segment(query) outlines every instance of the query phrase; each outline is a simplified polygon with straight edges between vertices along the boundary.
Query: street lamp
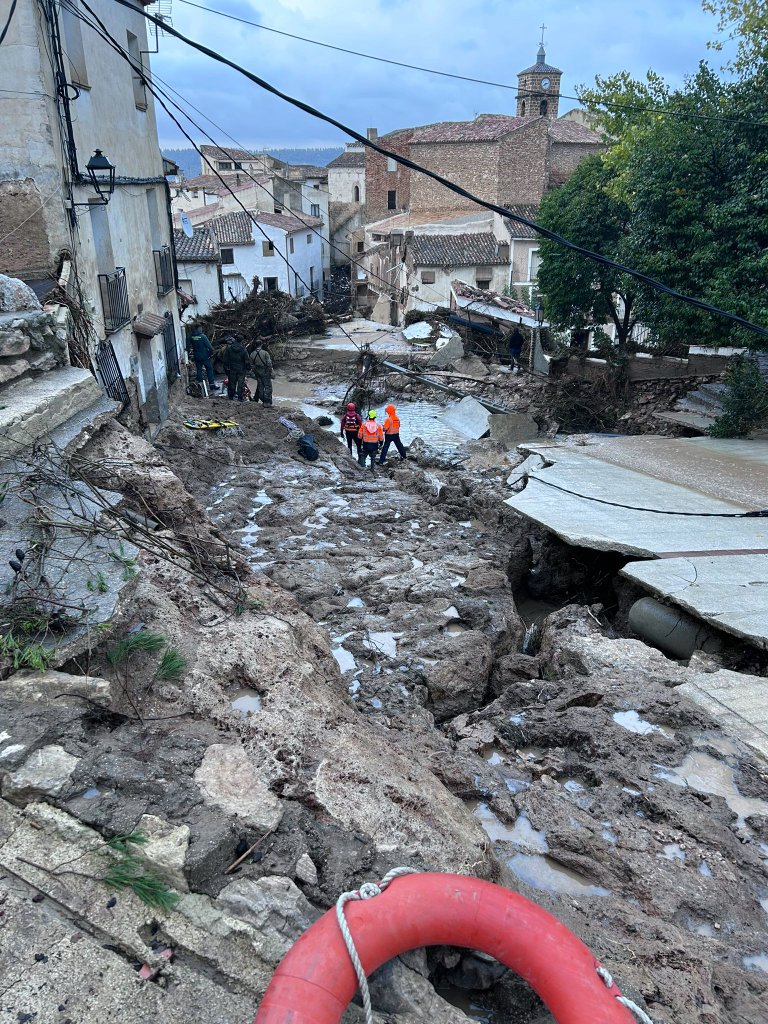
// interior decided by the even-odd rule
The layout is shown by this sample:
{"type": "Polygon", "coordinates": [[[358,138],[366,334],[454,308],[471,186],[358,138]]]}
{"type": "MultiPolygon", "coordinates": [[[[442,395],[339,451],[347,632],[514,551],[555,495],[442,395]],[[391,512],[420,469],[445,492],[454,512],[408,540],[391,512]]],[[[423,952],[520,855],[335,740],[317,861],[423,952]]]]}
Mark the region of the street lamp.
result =
{"type": "Polygon", "coordinates": [[[534,358],[536,345],[540,345],[541,327],[544,317],[544,309],[539,299],[534,309],[536,324],[536,329],[534,341],[530,346],[529,355],[529,371],[532,372],[534,368],[534,358]]]}
{"type": "Polygon", "coordinates": [[[103,153],[100,149],[96,149],[86,166],[90,181],[104,204],[108,203],[110,196],[114,193],[116,168],[103,153]]]}

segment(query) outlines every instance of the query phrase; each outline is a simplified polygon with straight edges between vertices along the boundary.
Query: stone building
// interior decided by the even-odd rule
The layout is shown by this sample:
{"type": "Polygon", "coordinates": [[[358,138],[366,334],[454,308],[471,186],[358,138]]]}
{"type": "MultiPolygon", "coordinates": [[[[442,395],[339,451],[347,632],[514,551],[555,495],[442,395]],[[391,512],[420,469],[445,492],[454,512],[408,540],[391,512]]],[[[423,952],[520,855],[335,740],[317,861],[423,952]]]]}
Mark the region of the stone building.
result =
{"type": "Polygon", "coordinates": [[[134,11],[107,0],[91,0],[98,16],[134,63],[133,67],[79,18],[77,0],[65,6],[50,0],[18,0],[2,47],[0,75],[0,271],[28,282],[41,297],[58,285],[58,295],[79,310],[78,364],[93,368],[106,390],[124,404],[130,401],[142,424],[150,428],[167,417],[169,385],[177,378],[184,349],[180,335],[167,174],[172,169],[159,153],[153,98],[138,67],[147,68],[148,40],[141,2],[134,11]]]}
{"type": "Polygon", "coordinates": [[[344,152],[328,164],[329,215],[331,250],[331,263],[336,266],[345,264],[354,256],[352,238],[355,231],[365,222],[365,153],[362,145],[355,143],[348,143],[344,152]]]}

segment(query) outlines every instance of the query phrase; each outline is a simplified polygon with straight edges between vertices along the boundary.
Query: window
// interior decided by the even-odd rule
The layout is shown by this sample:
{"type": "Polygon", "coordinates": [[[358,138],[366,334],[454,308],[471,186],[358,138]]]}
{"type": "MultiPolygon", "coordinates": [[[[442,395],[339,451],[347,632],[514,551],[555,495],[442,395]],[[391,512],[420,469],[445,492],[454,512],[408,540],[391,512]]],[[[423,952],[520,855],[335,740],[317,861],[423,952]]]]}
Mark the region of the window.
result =
{"type": "Polygon", "coordinates": [[[387,208],[391,210],[397,209],[397,195],[396,190],[389,190],[387,193],[387,208]]]}
{"type": "Polygon", "coordinates": [[[192,198],[196,199],[199,198],[199,190],[194,190],[192,193],[192,198]]]}
{"type": "Polygon", "coordinates": [[[435,283],[436,276],[435,271],[421,271],[421,282],[426,284],[430,284],[435,283]]]}
{"type": "Polygon", "coordinates": [[[274,213],[280,215],[282,215],[283,211],[281,208],[277,207],[274,208],[274,213]]]}
{"type": "Polygon", "coordinates": [[[534,248],[529,252],[528,269],[528,281],[535,281],[538,275],[539,263],[539,252],[538,248],[534,248]]]}
{"type": "Polygon", "coordinates": [[[91,227],[94,242],[97,270],[99,274],[109,273],[115,270],[115,264],[111,241],[110,228],[106,208],[102,203],[95,201],[89,204],[89,211],[91,227]]]}
{"type": "Polygon", "coordinates": [[[290,254],[294,254],[294,238],[291,236],[289,239],[289,250],[290,254]]]}
{"type": "Polygon", "coordinates": [[[266,291],[277,291],[278,287],[278,277],[265,277],[264,282],[264,287],[266,291]]]}
{"type": "Polygon", "coordinates": [[[353,202],[359,202],[360,200],[360,190],[359,186],[355,185],[353,194],[354,198],[353,202]]]}
{"type": "Polygon", "coordinates": [[[266,257],[270,257],[274,256],[274,243],[270,240],[262,240],[262,255],[266,257]]]}
{"type": "Polygon", "coordinates": [[[221,248],[221,257],[222,265],[234,265],[235,261],[234,256],[234,252],[233,248],[221,248]]]}
{"type": "Polygon", "coordinates": [[[489,279],[477,279],[476,288],[483,290],[490,290],[491,280],[489,279]]]}
{"type": "Polygon", "coordinates": [[[545,99],[540,102],[540,116],[547,116],[548,106],[548,101],[545,99]]]}
{"type": "Polygon", "coordinates": [[[311,204],[311,216],[320,217],[320,204],[311,204]]]}
{"type": "Polygon", "coordinates": [[[315,285],[315,268],[311,265],[309,269],[310,273],[310,289],[314,291],[315,285]]]}
{"type": "Polygon", "coordinates": [[[240,171],[243,169],[242,163],[238,162],[234,162],[234,169],[240,171]]]}
{"type": "Polygon", "coordinates": [[[154,188],[146,189],[146,199],[151,241],[153,250],[158,250],[161,246],[163,241],[160,226],[159,210],[156,191],[154,188]]]}
{"type": "Polygon", "coordinates": [[[147,110],[147,103],[143,73],[143,62],[138,37],[133,33],[127,31],[127,47],[129,55],[131,59],[131,67],[135,105],[138,109],[147,110]]]}
{"type": "Polygon", "coordinates": [[[233,165],[231,161],[218,161],[218,170],[233,170],[233,165]]]}
{"type": "Polygon", "coordinates": [[[521,116],[524,117],[526,116],[526,105],[525,101],[522,101],[521,108],[521,116]]]}
{"type": "Polygon", "coordinates": [[[387,157],[387,171],[391,173],[396,172],[397,168],[397,163],[395,159],[391,157],[387,157]]]}
{"type": "Polygon", "coordinates": [[[500,260],[504,261],[508,261],[510,253],[510,246],[506,243],[498,243],[498,256],[500,260]]]}
{"type": "Polygon", "coordinates": [[[309,246],[310,245],[312,244],[313,236],[311,233],[306,235],[306,242],[309,246]]]}
{"type": "MultiPolygon", "coordinates": [[[[82,87],[89,87],[82,37],[81,22],[77,14],[61,5],[59,9],[67,69],[70,81],[82,87]]],[[[72,0],[69,6],[79,11],[79,5],[76,0],[72,0]]]]}
{"type": "Polygon", "coordinates": [[[364,251],[365,246],[364,241],[358,241],[357,244],[357,252],[359,253],[363,253],[364,251]]]}

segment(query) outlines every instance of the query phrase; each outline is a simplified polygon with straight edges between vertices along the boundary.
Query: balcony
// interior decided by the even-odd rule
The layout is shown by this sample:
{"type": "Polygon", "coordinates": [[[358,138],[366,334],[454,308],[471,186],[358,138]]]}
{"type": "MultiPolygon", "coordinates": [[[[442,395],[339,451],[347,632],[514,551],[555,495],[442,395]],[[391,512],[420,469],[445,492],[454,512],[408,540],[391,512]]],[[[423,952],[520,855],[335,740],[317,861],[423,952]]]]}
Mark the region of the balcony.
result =
{"type": "Polygon", "coordinates": [[[130,316],[125,268],[118,267],[111,274],[98,274],[98,279],[104,317],[105,330],[107,334],[114,333],[130,321],[130,316]]]}
{"type": "Polygon", "coordinates": [[[169,246],[163,246],[161,249],[153,250],[153,254],[157,286],[157,293],[158,297],[163,297],[174,289],[175,285],[171,250],[169,246]]]}

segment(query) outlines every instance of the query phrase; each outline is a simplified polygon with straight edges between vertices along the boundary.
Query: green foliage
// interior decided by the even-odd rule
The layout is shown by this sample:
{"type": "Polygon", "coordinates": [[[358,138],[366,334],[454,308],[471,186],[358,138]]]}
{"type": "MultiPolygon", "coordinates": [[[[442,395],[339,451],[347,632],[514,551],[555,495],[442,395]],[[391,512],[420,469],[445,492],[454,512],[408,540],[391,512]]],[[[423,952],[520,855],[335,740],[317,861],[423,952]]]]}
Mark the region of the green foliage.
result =
{"type": "MultiPolygon", "coordinates": [[[[619,350],[626,344],[635,321],[633,284],[627,276],[543,238],[539,245],[540,265],[537,283],[544,297],[544,306],[547,317],[556,328],[576,327],[581,329],[600,327],[609,319],[615,325],[619,350]]],[[[540,207],[539,224],[590,250],[620,261],[625,261],[630,224],[630,209],[624,201],[615,197],[610,189],[617,175],[601,157],[595,156],[583,161],[563,186],[546,194],[540,207]]]]}
{"type": "Polygon", "coordinates": [[[164,681],[177,682],[183,678],[187,668],[187,661],[181,653],[173,648],[168,648],[163,654],[159,667],[156,674],[157,678],[164,681]]]}
{"type": "MultiPolygon", "coordinates": [[[[768,61],[768,8],[764,0],[702,0],[702,8],[718,18],[717,28],[726,41],[738,40],[736,57],[725,66],[736,72],[743,78],[765,70],[765,66],[768,61]]],[[[707,44],[713,50],[722,51],[725,41],[721,38],[707,44]]]]}
{"type": "Polygon", "coordinates": [[[730,361],[726,375],[727,390],[723,398],[723,414],[717,418],[708,430],[710,436],[721,438],[743,437],[756,427],[768,421],[768,385],[763,379],[756,364],[753,359],[740,357],[730,361]]]}
{"type": "Polygon", "coordinates": [[[596,127],[601,130],[606,140],[611,146],[624,145],[645,126],[652,124],[657,116],[653,110],[664,106],[668,100],[670,90],[662,77],[650,69],[644,81],[633,78],[626,70],[606,77],[596,75],[594,87],[579,86],[576,91],[580,101],[586,109],[592,113],[596,127]]]}
{"type": "Polygon", "coordinates": [[[98,571],[95,578],[87,580],[86,585],[90,592],[106,593],[109,589],[106,577],[102,571],[98,571]]]}
{"type": "Polygon", "coordinates": [[[123,566],[123,579],[126,583],[137,576],[137,560],[127,555],[123,543],[121,542],[117,551],[110,552],[110,557],[112,558],[123,566]]]}
{"type": "Polygon", "coordinates": [[[10,632],[0,637],[0,657],[6,657],[12,659],[12,666],[15,671],[24,668],[40,671],[47,670],[53,658],[54,651],[39,644],[31,644],[10,632]]]}
{"type": "Polygon", "coordinates": [[[168,887],[162,880],[146,869],[142,862],[135,855],[131,847],[147,844],[148,840],[142,832],[133,832],[117,836],[107,842],[105,853],[110,851],[118,856],[112,857],[104,879],[105,884],[117,890],[130,889],[147,905],[165,910],[173,909],[181,897],[168,887]]]}
{"type": "Polygon", "coordinates": [[[148,841],[148,837],[143,833],[139,831],[132,832],[118,835],[105,842],[109,848],[117,852],[130,853],[130,844],[137,845],[145,845],[148,841]]]}
{"type": "Polygon", "coordinates": [[[147,653],[156,653],[162,650],[166,644],[165,638],[161,635],[143,629],[127,636],[105,654],[112,667],[117,667],[124,664],[135,654],[140,652],[147,653]]]}

